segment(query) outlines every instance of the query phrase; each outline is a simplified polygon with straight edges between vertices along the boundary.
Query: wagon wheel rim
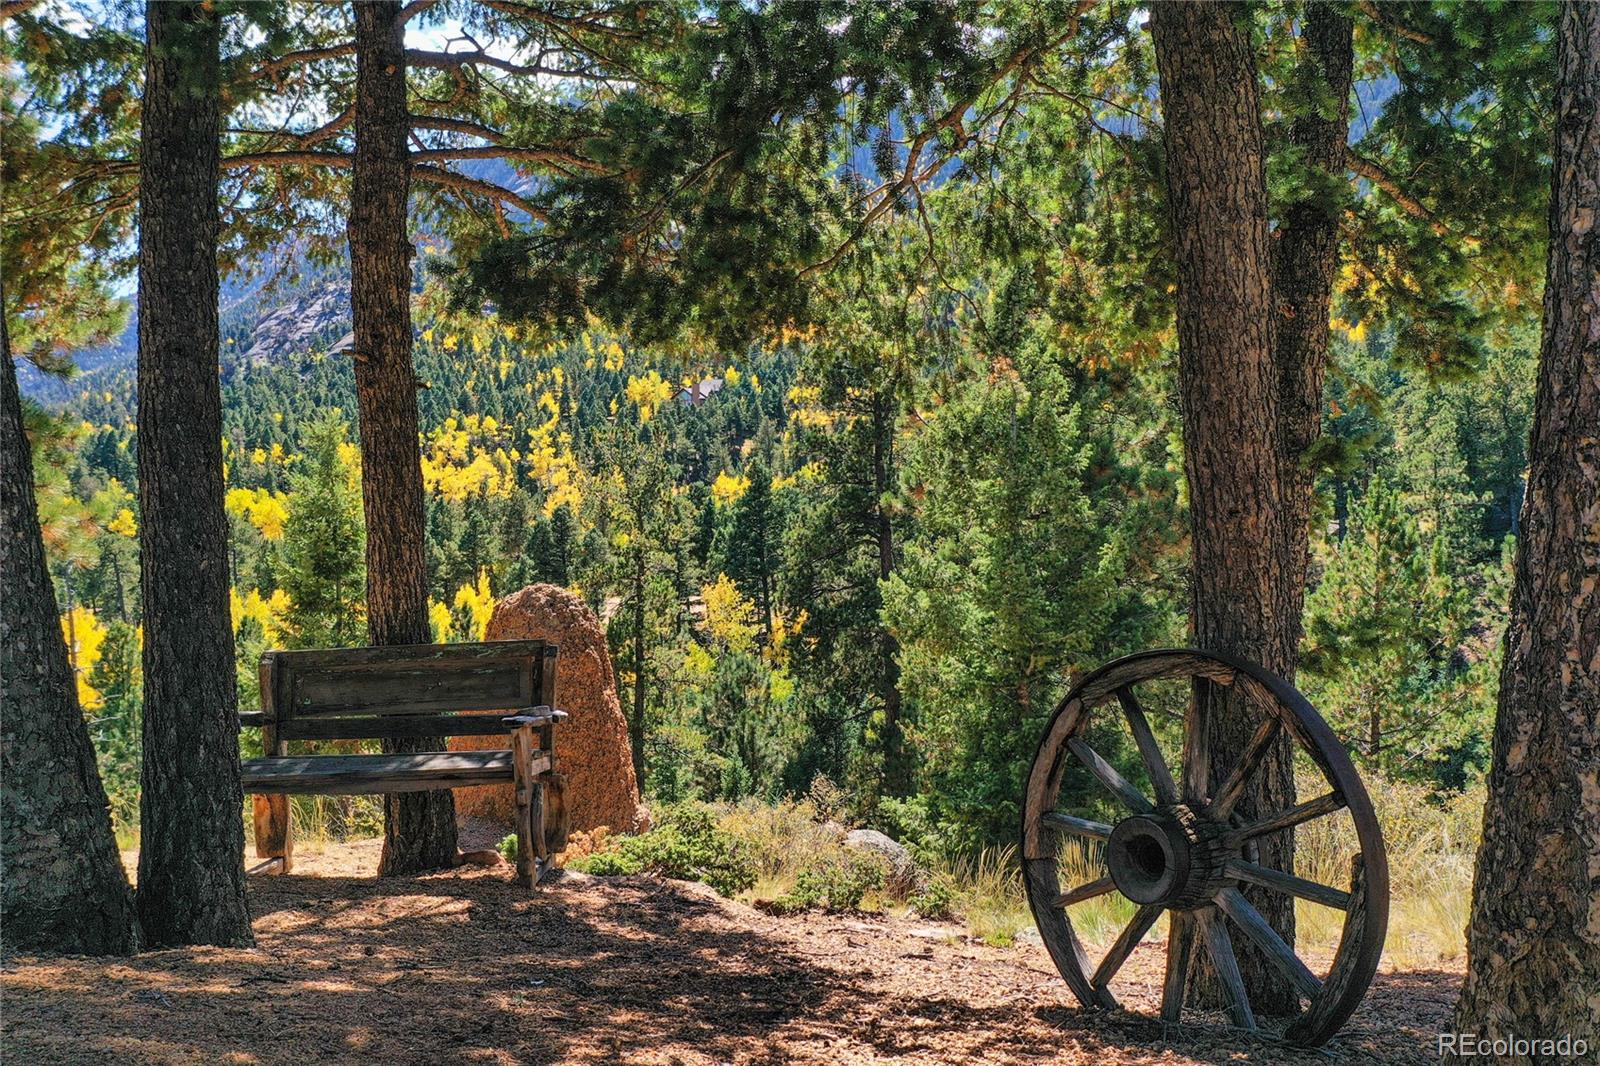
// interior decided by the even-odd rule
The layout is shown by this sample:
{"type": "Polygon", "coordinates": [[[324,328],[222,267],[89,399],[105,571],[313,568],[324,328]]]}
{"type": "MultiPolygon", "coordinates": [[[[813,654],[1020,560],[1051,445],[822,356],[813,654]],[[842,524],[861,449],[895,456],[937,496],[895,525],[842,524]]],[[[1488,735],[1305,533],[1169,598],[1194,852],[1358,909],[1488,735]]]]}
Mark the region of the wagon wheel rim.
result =
{"type": "Polygon", "coordinates": [[[1306,1005],[1283,1034],[1293,1044],[1318,1047],[1333,1035],[1357,1007],[1377,969],[1387,927],[1389,892],[1385,845],[1367,791],[1332,729],[1292,685],[1255,664],[1227,654],[1162,648],[1116,659],[1081,679],[1060,703],[1041,742],[1026,787],[1021,842],[1024,882],[1040,937],[1075,997],[1086,1007],[1118,1008],[1109,986],[1138,943],[1164,911],[1171,922],[1161,1007],[1162,1021],[1179,1022],[1191,952],[1207,952],[1230,999],[1233,1024],[1249,1030],[1257,1027],[1232,949],[1235,937],[1245,937],[1268,957],[1306,1005]],[[1134,687],[1144,681],[1198,679],[1240,688],[1263,716],[1256,731],[1223,781],[1207,783],[1207,754],[1191,737],[1205,735],[1200,701],[1191,698],[1178,773],[1162,755],[1134,687]],[[1347,812],[1359,843],[1347,889],[1326,885],[1267,868],[1254,861],[1253,841],[1283,829],[1338,815],[1347,812]],[[1245,883],[1344,911],[1341,937],[1326,977],[1315,975],[1238,890],[1245,883]],[[1233,810],[1275,739],[1285,733],[1311,757],[1329,789],[1293,807],[1244,822],[1233,810]],[[1093,967],[1067,913],[1074,905],[1117,891],[1138,905],[1134,917],[1093,967]],[[1084,738],[1092,714],[1109,704],[1118,708],[1153,786],[1148,796],[1105,761],[1084,738]],[[1115,824],[1080,818],[1056,809],[1064,772],[1076,761],[1118,802],[1120,818],[1115,824]],[[1066,838],[1103,844],[1108,871],[1085,885],[1061,886],[1056,845],[1066,838]]]}

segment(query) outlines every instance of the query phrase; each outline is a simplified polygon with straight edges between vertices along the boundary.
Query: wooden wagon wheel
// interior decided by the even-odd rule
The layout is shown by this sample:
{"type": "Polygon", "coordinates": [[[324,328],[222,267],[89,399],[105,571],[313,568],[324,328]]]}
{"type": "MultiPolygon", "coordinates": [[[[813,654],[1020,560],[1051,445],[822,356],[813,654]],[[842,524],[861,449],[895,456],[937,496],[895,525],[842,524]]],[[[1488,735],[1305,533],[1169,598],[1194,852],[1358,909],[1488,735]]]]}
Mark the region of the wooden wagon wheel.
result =
{"type": "Polygon", "coordinates": [[[1284,1034],[1289,1042],[1307,1047],[1322,1045],[1354,1011],[1376,970],[1387,926],[1389,891],[1385,848],[1368,794],[1336,736],[1303,696],[1288,683],[1251,663],[1230,656],[1187,650],[1155,650],[1117,659],[1083,678],[1063,699],[1041,743],[1027,783],[1021,843],[1026,891],[1043,942],[1072,991],[1084,1006],[1117,1007],[1108,985],[1139,941],[1165,910],[1175,929],[1187,922],[1193,936],[1170,936],[1160,1017],[1167,1022],[1180,1021],[1190,947],[1203,945],[1231,999],[1234,1024],[1250,1030],[1256,1026],[1232,947],[1229,926],[1260,948],[1307,1005],[1284,1034]],[[1203,679],[1202,683],[1236,686],[1264,716],[1226,780],[1210,788],[1200,699],[1191,696],[1185,717],[1181,782],[1174,779],[1133,688],[1138,683],[1166,679],[1203,679]],[[1256,864],[1256,839],[1342,811],[1349,812],[1359,844],[1348,889],[1320,884],[1256,864]],[[1239,883],[1249,883],[1344,911],[1343,934],[1327,976],[1318,978],[1244,897],[1239,883]],[[1245,824],[1233,810],[1264,756],[1280,734],[1286,734],[1307,753],[1329,783],[1328,792],[1245,824]],[[1139,906],[1135,916],[1093,970],[1068,916],[1071,906],[1117,890],[1139,906]],[[1092,711],[1109,704],[1121,712],[1145,766],[1155,795],[1147,797],[1090,747],[1085,738],[1092,711]],[[1056,809],[1068,756],[1082,764],[1127,813],[1115,825],[1084,819],[1056,809]],[[1063,837],[1103,843],[1108,875],[1081,885],[1061,886],[1057,844],[1063,837]]]}

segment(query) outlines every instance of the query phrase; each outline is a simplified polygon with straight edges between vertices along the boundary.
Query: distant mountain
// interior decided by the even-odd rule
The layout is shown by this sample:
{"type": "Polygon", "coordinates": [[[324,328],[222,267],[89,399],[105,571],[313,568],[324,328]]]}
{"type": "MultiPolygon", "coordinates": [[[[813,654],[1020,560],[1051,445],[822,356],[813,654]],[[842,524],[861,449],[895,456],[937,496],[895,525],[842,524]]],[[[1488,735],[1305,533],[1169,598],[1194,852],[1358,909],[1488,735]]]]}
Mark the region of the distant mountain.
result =
{"type": "MultiPolygon", "coordinates": [[[[227,378],[242,369],[282,364],[310,351],[337,352],[348,347],[351,337],[348,274],[341,268],[323,268],[310,275],[286,281],[263,272],[235,279],[223,288],[219,317],[222,374],[227,378]]],[[[137,354],[137,320],[131,314],[128,326],[114,341],[73,353],[79,372],[67,379],[45,374],[25,362],[19,363],[19,385],[23,394],[48,407],[60,407],[89,391],[120,386],[134,372],[137,354]]]]}
{"type": "MultiPolygon", "coordinates": [[[[310,352],[336,353],[347,349],[351,342],[348,263],[311,263],[301,243],[291,240],[272,250],[256,264],[224,276],[219,296],[222,374],[227,378],[241,369],[281,364],[310,352]]],[[[41,373],[24,361],[18,364],[21,393],[48,407],[59,407],[94,389],[122,387],[135,368],[137,353],[137,322],[131,313],[127,329],[113,341],[73,353],[79,372],[67,380],[41,373]]],[[[460,166],[463,174],[525,193],[533,191],[533,182],[502,160],[471,160],[460,166]]],[[[420,249],[438,238],[425,226],[413,235],[420,249]]],[[[414,287],[421,288],[422,271],[420,255],[414,265],[414,287]]]]}

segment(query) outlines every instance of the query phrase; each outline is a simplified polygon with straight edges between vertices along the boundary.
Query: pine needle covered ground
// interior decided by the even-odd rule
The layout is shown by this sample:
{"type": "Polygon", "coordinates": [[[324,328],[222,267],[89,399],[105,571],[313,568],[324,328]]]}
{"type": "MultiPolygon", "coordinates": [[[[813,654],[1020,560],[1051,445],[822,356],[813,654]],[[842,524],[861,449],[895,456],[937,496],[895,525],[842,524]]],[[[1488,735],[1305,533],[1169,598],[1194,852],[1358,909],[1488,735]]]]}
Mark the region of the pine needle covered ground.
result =
{"type": "MultiPolygon", "coordinates": [[[[379,841],[310,848],[292,877],[251,879],[256,949],[191,948],[154,952],[129,960],[16,957],[1,973],[5,1061],[23,1063],[282,1063],[335,1062],[531,1064],[557,1062],[721,1063],[1016,1062],[1097,1063],[1351,1062],[1430,1063],[1460,982],[1459,963],[1381,972],[1360,1012],[1324,1053],[1299,1053],[1198,1016],[1176,1033],[1145,1017],[1081,1012],[1038,945],[991,946],[970,938],[966,926],[877,915],[769,915],[696,884],[643,877],[597,878],[572,873],[530,895],[513,887],[506,868],[474,868],[412,879],[374,880],[379,841]]],[[[1164,944],[1148,940],[1137,949],[1114,989],[1126,1006],[1147,1013],[1157,1004],[1164,944]]]]}

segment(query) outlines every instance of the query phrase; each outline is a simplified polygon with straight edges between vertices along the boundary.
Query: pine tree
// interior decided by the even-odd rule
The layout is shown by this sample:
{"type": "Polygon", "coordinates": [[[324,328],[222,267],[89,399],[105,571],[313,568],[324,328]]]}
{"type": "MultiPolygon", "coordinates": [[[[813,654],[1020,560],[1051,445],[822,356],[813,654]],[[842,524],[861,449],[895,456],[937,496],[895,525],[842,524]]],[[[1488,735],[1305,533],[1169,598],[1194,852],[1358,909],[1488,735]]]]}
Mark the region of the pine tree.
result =
{"type": "Polygon", "coordinates": [[[1399,494],[1378,476],[1352,510],[1347,533],[1329,551],[1320,582],[1307,599],[1305,640],[1301,654],[1308,696],[1366,765],[1389,775],[1428,778],[1442,755],[1488,724],[1481,674],[1459,661],[1459,651],[1476,612],[1468,575],[1452,572],[1444,535],[1425,536],[1416,515],[1403,507],[1399,494]]]}
{"type": "Polygon", "coordinates": [[[0,858],[6,874],[0,881],[0,912],[7,950],[35,949],[96,954],[130,954],[138,948],[139,934],[132,898],[121,865],[89,734],[80,710],[62,636],[55,593],[46,566],[33,489],[31,452],[25,433],[9,337],[8,315],[0,319],[0,478],[0,518],[0,700],[6,709],[0,719],[0,858]]]}
{"type": "Polygon", "coordinates": [[[245,894],[234,655],[230,617],[218,373],[218,202],[220,113],[219,14],[208,4],[151,2],[146,9],[148,63],[142,109],[139,251],[139,519],[145,616],[141,837],[137,902],[146,943],[163,946],[194,943],[246,945],[254,942],[245,894]]]}
{"type": "MultiPolygon", "coordinates": [[[[1600,456],[1594,429],[1600,422],[1600,246],[1593,227],[1600,210],[1600,6],[1564,2],[1557,31],[1558,71],[1542,344],[1529,473],[1494,732],[1492,763],[1467,936],[1468,969],[1454,1021],[1455,1031],[1497,1038],[1538,1034],[1600,1046],[1600,1016],[1594,994],[1600,986],[1600,940],[1594,928],[1600,897],[1593,866],[1600,851],[1600,809],[1593,786],[1600,755],[1600,532],[1593,509],[1600,496],[1600,456]]],[[[1548,1061],[1536,1051],[1505,1058],[1517,1062],[1548,1061]]]]}
{"type": "Polygon", "coordinates": [[[1130,563],[1114,517],[1093,501],[1087,473],[1090,451],[1069,383],[1045,360],[1019,351],[1018,360],[969,377],[929,418],[927,429],[912,444],[905,475],[919,506],[903,562],[884,586],[884,616],[897,640],[923,765],[915,791],[958,847],[976,847],[1011,839],[1020,815],[1018,791],[1041,731],[1062,693],[1066,677],[1121,650],[1112,640],[1129,626],[1137,601],[1118,580],[1130,563]]]}
{"type": "Polygon", "coordinates": [[[765,462],[758,459],[747,469],[748,487],[734,504],[728,531],[722,554],[726,571],[755,604],[764,632],[771,632],[774,616],[774,590],[781,565],[778,535],[781,519],[774,509],[771,472],[765,462]]]}
{"type": "Polygon", "coordinates": [[[365,569],[365,531],[355,474],[342,459],[339,448],[347,442],[347,424],[336,416],[328,416],[308,427],[299,470],[294,473],[281,549],[282,586],[289,596],[288,624],[293,632],[293,646],[303,648],[333,648],[359,646],[366,631],[363,616],[365,569]]]}

